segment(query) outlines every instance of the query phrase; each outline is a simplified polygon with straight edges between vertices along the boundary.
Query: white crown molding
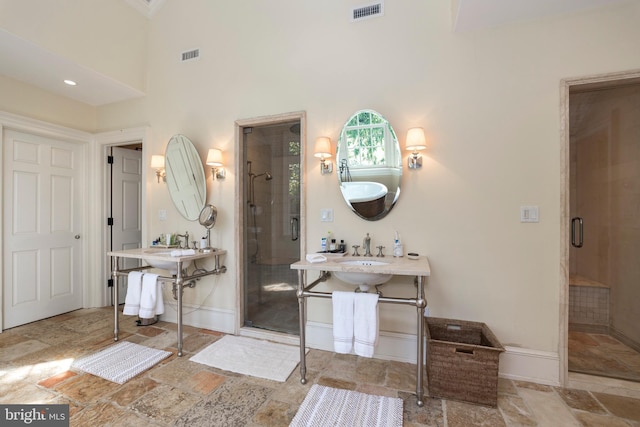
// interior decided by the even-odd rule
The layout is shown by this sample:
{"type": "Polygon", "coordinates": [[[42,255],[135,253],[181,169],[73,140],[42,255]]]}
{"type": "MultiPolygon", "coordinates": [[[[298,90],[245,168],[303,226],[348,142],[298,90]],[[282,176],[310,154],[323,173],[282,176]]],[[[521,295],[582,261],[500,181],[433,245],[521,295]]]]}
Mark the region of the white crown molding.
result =
{"type": "Polygon", "coordinates": [[[150,18],[154,15],[164,2],[166,0],[125,0],[128,4],[148,18],[150,18]]]}

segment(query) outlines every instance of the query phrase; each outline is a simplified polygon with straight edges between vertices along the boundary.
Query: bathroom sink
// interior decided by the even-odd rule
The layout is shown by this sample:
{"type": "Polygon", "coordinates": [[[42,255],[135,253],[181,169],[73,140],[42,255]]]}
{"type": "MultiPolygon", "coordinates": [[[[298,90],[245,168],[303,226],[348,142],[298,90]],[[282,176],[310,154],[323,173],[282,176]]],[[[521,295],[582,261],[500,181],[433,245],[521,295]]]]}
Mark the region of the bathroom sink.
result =
{"type": "Polygon", "coordinates": [[[384,284],[390,280],[393,276],[392,274],[386,274],[367,272],[368,268],[374,266],[388,265],[388,262],[367,260],[352,260],[339,263],[350,269],[347,271],[334,271],[333,273],[335,277],[344,282],[355,285],[358,285],[362,291],[367,292],[371,286],[384,284]]]}
{"type": "MultiPolygon", "coordinates": [[[[144,251],[145,254],[153,255],[153,257],[150,256],[143,259],[150,265],[155,268],[167,270],[173,275],[177,275],[177,259],[171,256],[171,250],[161,249],[149,249],[144,251]]],[[[191,264],[191,260],[182,261],[182,269],[187,268],[191,264]]]]}

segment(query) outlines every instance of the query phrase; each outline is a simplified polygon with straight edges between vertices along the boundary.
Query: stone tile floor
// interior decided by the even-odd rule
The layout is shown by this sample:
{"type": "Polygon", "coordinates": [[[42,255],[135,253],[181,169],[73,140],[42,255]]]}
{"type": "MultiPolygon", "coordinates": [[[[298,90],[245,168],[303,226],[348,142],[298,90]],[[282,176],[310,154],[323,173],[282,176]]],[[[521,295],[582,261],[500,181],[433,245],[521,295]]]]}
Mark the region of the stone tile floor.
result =
{"type": "Polygon", "coordinates": [[[308,385],[300,384],[297,370],[283,383],[249,377],[215,369],[189,361],[190,356],[219,338],[221,333],[185,326],[184,357],[175,356],[175,324],[163,322],[148,327],[136,327],[132,318],[121,318],[121,339],[157,348],[172,350],[174,355],[123,385],[115,384],[89,374],[68,370],[74,358],[92,353],[112,343],[112,308],[81,310],[7,330],[0,335],[0,403],[59,403],[70,404],[71,426],[287,426],[313,383],[402,398],[404,402],[404,426],[411,426],[640,426],[640,398],[546,386],[532,383],[500,379],[497,409],[436,398],[427,398],[424,408],[417,408],[413,391],[415,387],[414,371],[415,365],[311,350],[308,355],[308,385]]]}
{"type": "Polygon", "coordinates": [[[640,382],[640,353],[625,345],[615,338],[605,334],[591,333],[570,330],[568,338],[569,355],[568,366],[570,371],[622,379],[640,382]]]}

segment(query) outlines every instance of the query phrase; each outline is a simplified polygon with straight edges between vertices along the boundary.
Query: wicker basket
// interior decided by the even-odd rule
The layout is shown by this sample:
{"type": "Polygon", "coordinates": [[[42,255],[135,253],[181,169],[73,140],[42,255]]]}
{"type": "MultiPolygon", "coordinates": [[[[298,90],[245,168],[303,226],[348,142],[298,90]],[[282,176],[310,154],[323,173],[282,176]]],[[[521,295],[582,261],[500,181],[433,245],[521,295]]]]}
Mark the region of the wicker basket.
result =
{"type": "Polygon", "coordinates": [[[505,350],[485,323],[427,317],[426,322],[428,391],[430,396],[462,401],[497,407],[497,398],[499,354],[505,350]]]}

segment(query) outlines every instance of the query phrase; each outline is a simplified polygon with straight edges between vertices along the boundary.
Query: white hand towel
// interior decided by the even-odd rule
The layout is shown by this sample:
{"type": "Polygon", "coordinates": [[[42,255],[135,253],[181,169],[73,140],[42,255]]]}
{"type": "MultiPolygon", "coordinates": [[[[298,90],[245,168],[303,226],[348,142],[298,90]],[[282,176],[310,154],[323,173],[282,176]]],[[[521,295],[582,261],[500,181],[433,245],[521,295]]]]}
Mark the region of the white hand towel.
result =
{"type": "Polygon", "coordinates": [[[160,315],[164,313],[164,304],[162,290],[162,283],[159,279],[158,281],[156,276],[155,282],[156,280],[156,306],[155,311],[156,311],[155,315],[160,315]]]}
{"type": "Polygon", "coordinates": [[[171,256],[174,257],[186,256],[191,255],[195,255],[195,250],[193,249],[180,249],[176,250],[172,250],[171,252],[171,256]]]}
{"type": "Polygon", "coordinates": [[[365,357],[373,357],[375,347],[378,341],[378,294],[368,293],[356,293],[354,304],[354,350],[357,355],[365,357]]]}
{"type": "MultiPolygon", "coordinates": [[[[142,284],[142,290],[140,300],[140,304],[139,317],[145,319],[152,318],[158,314],[162,314],[157,312],[158,295],[159,291],[158,275],[148,273],[143,275],[142,284]]],[[[164,307],[162,305],[162,311],[164,311],[164,307]]]]}
{"type": "Polygon", "coordinates": [[[351,352],[354,334],[354,292],[347,292],[335,291],[332,293],[333,315],[333,325],[334,349],[336,353],[347,354],[351,352]]]}
{"type": "Polygon", "coordinates": [[[127,283],[127,291],[125,299],[125,304],[123,310],[123,314],[128,315],[138,315],[140,308],[140,303],[143,272],[137,271],[133,271],[128,274],[127,283]]]}
{"type": "Polygon", "coordinates": [[[311,263],[315,263],[326,262],[327,260],[326,256],[319,254],[307,254],[306,256],[306,260],[311,263]]]}

